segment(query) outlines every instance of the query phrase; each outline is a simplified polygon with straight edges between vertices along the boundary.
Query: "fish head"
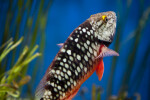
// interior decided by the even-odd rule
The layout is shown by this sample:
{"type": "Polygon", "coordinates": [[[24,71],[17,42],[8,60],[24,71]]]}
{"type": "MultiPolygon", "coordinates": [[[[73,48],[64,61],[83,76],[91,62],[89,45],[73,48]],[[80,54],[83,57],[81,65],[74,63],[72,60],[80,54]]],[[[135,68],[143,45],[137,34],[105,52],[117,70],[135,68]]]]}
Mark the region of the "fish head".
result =
{"type": "Polygon", "coordinates": [[[89,19],[91,26],[92,24],[92,28],[95,32],[94,34],[98,39],[99,40],[103,42],[108,42],[109,44],[112,43],[112,42],[114,38],[116,27],[116,13],[112,11],[107,11],[109,12],[104,12],[92,15],[91,16],[89,19]]]}

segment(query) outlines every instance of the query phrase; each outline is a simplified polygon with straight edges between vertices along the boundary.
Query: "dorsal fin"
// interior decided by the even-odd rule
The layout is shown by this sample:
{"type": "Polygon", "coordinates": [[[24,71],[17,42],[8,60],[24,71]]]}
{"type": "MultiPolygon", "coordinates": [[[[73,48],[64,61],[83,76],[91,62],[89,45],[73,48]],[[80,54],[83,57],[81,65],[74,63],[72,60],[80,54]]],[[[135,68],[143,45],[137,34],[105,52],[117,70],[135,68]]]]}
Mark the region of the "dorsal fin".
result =
{"type": "Polygon", "coordinates": [[[56,45],[59,46],[61,48],[64,44],[65,43],[60,43],[56,45]]]}

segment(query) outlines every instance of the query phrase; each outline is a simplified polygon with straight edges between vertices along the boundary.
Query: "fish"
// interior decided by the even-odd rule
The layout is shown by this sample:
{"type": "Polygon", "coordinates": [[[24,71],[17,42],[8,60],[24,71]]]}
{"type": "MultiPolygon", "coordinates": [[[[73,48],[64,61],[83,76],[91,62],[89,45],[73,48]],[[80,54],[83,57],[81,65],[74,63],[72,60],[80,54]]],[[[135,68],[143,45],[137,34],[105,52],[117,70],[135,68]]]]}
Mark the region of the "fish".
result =
{"type": "Polygon", "coordinates": [[[61,43],[57,45],[61,48],[57,54],[48,68],[44,76],[40,82],[36,90],[35,97],[41,100],[70,100],[76,95],[79,90],[81,85],[96,71],[99,80],[101,80],[103,75],[104,69],[104,67],[103,58],[107,56],[119,56],[119,54],[113,50],[108,48],[108,47],[112,42],[114,38],[116,27],[116,19],[117,21],[116,13],[112,11],[108,11],[106,12],[98,13],[91,16],[76,28],[73,31],[64,43],[61,43]]]}

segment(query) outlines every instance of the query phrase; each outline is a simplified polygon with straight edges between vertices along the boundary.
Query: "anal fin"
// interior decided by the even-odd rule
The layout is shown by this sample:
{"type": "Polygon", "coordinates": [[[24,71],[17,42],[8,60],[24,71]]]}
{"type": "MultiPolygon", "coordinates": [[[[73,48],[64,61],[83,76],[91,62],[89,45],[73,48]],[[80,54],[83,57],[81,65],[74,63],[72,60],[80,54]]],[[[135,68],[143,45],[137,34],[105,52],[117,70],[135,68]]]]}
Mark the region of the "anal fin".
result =
{"type": "Polygon", "coordinates": [[[96,67],[96,73],[99,79],[99,82],[101,80],[104,72],[104,66],[103,59],[101,58],[98,65],[96,67]]]}

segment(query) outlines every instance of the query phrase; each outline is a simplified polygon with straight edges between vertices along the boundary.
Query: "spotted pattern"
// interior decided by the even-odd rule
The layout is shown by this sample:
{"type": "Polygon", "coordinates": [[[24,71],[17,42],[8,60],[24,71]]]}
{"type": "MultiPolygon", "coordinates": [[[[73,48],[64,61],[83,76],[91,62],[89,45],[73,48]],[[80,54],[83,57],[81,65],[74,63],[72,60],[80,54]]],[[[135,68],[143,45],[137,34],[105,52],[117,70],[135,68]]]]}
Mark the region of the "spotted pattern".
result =
{"type": "MultiPolygon", "coordinates": [[[[65,99],[66,97],[66,93],[68,93],[76,87],[77,87],[81,79],[83,79],[89,71],[90,72],[93,67],[93,65],[98,61],[94,59],[98,56],[98,54],[101,42],[102,43],[104,43],[102,38],[103,38],[101,33],[98,31],[103,28],[105,29],[106,25],[110,27],[112,27],[106,24],[105,24],[100,20],[99,22],[95,21],[93,21],[95,17],[95,15],[93,19],[91,18],[87,20],[74,30],[70,36],[66,41],[55,58],[52,64],[51,65],[51,69],[49,73],[47,74],[46,75],[46,82],[47,82],[44,86],[44,93],[41,99],[42,100],[54,100],[65,99]]],[[[106,37],[110,39],[110,37],[104,36],[106,37]]],[[[105,32],[104,30],[101,32],[105,32]]],[[[105,31],[108,31],[108,28],[107,30],[105,31]]],[[[109,29],[109,30],[113,30],[111,29],[109,29]]]]}

